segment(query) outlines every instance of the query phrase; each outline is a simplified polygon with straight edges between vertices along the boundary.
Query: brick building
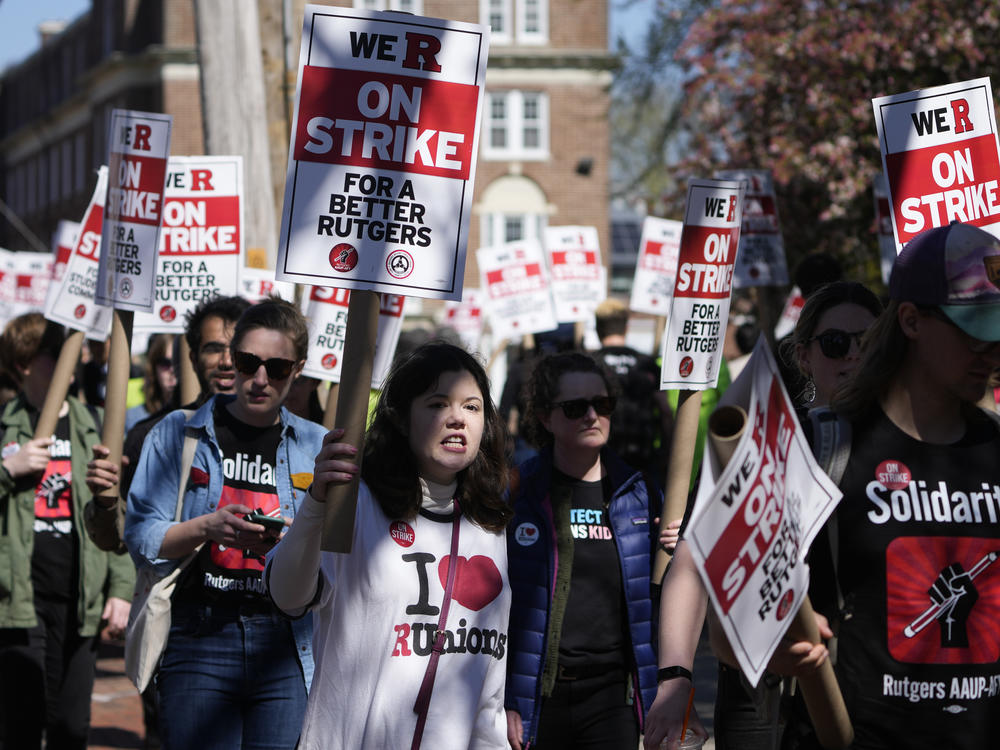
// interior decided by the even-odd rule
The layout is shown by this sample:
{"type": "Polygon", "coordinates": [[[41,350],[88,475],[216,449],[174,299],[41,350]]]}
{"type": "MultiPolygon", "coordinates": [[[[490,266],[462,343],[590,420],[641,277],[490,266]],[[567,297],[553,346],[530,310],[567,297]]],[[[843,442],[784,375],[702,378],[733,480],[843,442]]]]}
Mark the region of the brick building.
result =
{"type": "MultiPolygon", "coordinates": [[[[410,11],[418,14],[491,24],[492,37],[466,278],[467,286],[479,286],[474,248],[539,235],[545,225],[585,224],[597,226],[606,264],[611,254],[609,222],[609,130],[607,114],[613,59],[607,51],[608,0],[331,0],[324,4],[410,11]]],[[[193,0],[94,0],[90,11],[77,19],[20,64],[8,69],[0,79],[0,195],[43,242],[48,242],[59,220],[80,218],[94,185],[93,170],[106,160],[107,120],[112,107],[166,112],[174,116],[172,154],[202,154],[204,146],[193,0]]],[[[258,0],[276,216],[280,214],[297,55],[304,0],[258,0]]],[[[24,250],[28,243],[6,222],[0,222],[0,246],[24,250]]]]}

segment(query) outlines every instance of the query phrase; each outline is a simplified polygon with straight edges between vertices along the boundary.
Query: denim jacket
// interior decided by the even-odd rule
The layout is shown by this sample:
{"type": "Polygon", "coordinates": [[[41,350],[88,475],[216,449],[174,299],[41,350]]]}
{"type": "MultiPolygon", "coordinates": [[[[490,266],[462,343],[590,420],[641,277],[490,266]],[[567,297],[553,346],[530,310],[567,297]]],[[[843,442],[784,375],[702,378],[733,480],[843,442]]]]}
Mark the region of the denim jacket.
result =
{"type": "MultiPolygon", "coordinates": [[[[190,430],[199,438],[192,465],[192,472],[198,470],[208,475],[208,485],[188,481],[182,516],[184,521],[214,512],[222,493],[223,479],[222,454],[216,437],[213,410],[218,399],[230,400],[232,396],[214,396],[186,420],[183,411],[172,412],[155,427],[145,441],[129,492],[124,534],[125,543],[138,567],[155,566],[164,576],[181,561],[159,558],[158,553],[168,529],[174,524],[185,430],[190,430]]],[[[311,483],[314,460],[320,449],[325,430],[319,425],[300,418],[281,408],[280,415],[282,430],[277,454],[276,483],[282,515],[294,517],[311,483]]],[[[305,617],[293,621],[292,626],[307,688],[311,684],[313,669],[312,644],[312,617],[305,617]]]]}

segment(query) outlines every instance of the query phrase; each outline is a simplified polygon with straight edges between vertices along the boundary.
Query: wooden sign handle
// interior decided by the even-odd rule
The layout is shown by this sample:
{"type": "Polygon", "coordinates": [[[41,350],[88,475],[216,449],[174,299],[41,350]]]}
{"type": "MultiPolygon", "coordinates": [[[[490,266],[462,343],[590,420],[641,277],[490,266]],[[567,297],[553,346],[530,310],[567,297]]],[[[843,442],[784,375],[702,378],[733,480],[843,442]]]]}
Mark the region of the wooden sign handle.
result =
{"type": "Polygon", "coordinates": [[[81,331],[73,331],[66,339],[62,345],[49,388],[34,434],[34,439],[50,437],[55,433],[61,408],[66,398],[80,355],[85,334],[81,331]]]}
{"type": "MultiPolygon", "coordinates": [[[[109,450],[108,460],[120,466],[122,457],[128,382],[130,373],[132,328],[134,315],[132,311],[114,309],[113,313],[109,357],[102,442],[109,450]]],[[[119,485],[115,484],[98,495],[105,500],[119,501],[119,485]]],[[[112,502],[105,502],[105,506],[110,506],[112,502]]]]}
{"type": "MultiPolygon", "coordinates": [[[[358,448],[357,461],[360,469],[364,452],[364,440],[379,318],[379,293],[368,290],[352,290],[350,295],[343,358],[342,374],[337,402],[335,426],[345,430],[342,441],[358,448]]],[[[349,483],[328,485],[321,548],[327,552],[351,552],[360,475],[349,483]]]]}

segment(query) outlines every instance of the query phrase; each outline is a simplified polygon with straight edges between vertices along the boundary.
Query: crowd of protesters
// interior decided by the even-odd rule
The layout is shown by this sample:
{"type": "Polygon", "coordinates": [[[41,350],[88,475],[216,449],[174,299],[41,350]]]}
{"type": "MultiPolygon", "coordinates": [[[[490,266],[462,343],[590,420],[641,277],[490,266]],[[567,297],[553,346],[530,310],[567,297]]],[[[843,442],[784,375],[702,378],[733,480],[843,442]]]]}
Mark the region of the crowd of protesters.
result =
{"type": "MultiPolygon", "coordinates": [[[[679,519],[660,520],[673,421],[654,358],[627,346],[628,311],[612,299],[596,310],[601,349],[588,353],[571,339],[538,337],[540,347],[515,364],[499,410],[482,361],[455,344],[435,341],[400,352],[373,408],[361,458],[341,429],[323,430],[318,383],[301,375],[309,347],[306,322],[295,306],[273,297],[255,305],[226,296],[205,301],[188,318],[185,336],[200,395],[183,405],[178,384],[180,337],[155,337],[145,362],[142,407],[132,411],[120,466],[100,442],[103,357],[94,355],[80,377],[83,398],[68,394],[51,437],[33,434],[65,333],[36,313],[10,320],[0,339],[4,376],[13,391],[0,416],[0,748],[84,748],[99,637],[124,637],[137,570],[180,573],[173,596],[171,629],[154,680],[144,695],[148,745],[169,748],[638,748],[677,748],[684,727],[702,739],[708,733],[690,702],[695,652],[710,607],[679,519]],[[332,488],[360,481],[350,552],[321,552],[325,504],[332,488]],[[652,576],[653,559],[660,549],[674,553],[661,589],[652,576]],[[101,494],[117,485],[121,500],[101,494]]],[[[714,729],[716,748],[803,750],[820,747],[807,711],[788,678],[812,673],[832,655],[825,642],[836,634],[836,669],[859,748],[981,748],[1000,732],[997,611],[1000,593],[990,566],[996,558],[1000,489],[993,478],[1000,436],[991,387],[1000,363],[1000,291],[989,271],[1000,242],[972,226],[957,224],[923,232],[907,245],[893,267],[885,308],[873,292],[832,272],[803,287],[806,300],[794,332],[776,348],[801,424],[811,439],[834,424],[846,453],[833,478],[845,496],[810,551],[811,591],[823,642],[784,640],[757,686],[747,682],[726,643],[713,642],[720,660],[714,729]],[[901,602],[926,600],[933,611],[919,622],[900,621],[901,602]]],[[[759,331],[752,303],[734,302],[727,352],[738,370],[759,331]]]]}

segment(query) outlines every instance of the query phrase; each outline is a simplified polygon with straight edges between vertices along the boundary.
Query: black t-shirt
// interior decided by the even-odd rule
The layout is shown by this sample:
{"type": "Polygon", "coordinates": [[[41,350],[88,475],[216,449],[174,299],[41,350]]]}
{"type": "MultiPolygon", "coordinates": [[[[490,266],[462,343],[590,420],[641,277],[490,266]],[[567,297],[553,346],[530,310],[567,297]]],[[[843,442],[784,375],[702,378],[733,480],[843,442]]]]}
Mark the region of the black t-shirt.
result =
{"type": "Polygon", "coordinates": [[[666,467],[666,451],[660,413],[655,397],[659,389],[660,371],[654,359],[626,346],[611,346],[600,349],[596,357],[617,377],[621,391],[616,408],[612,415],[608,446],[632,467],[661,476],[666,467]]]}
{"type": "Polygon", "coordinates": [[[625,612],[621,569],[614,539],[607,517],[607,507],[604,483],[576,480],[553,469],[553,485],[570,486],[570,532],[573,538],[573,560],[569,593],[559,643],[559,664],[568,667],[601,665],[618,666],[623,665],[625,612]]]}
{"type": "MultiPolygon", "coordinates": [[[[281,424],[260,428],[244,423],[237,419],[217,400],[214,411],[215,432],[223,457],[224,484],[218,506],[240,504],[276,517],[281,515],[276,486],[277,451],[281,435],[281,424]]],[[[263,594],[261,575],[264,564],[238,548],[228,548],[213,542],[204,545],[197,558],[186,572],[177,595],[178,602],[242,604],[257,602],[265,610],[270,608],[269,601],[263,594]]]]}
{"type": "Polygon", "coordinates": [[[840,485],[845,495],[837,511],[839,550],[838,575],[845,600],[846,616],[840,627],[838,673],[856,732],[856,748],[912,748],[972,750],[991,746],[1000,735],[1000,475],[1000,434],[991,419],[977,412],[960,442],[938,446],[916,440],[901,431],[880,411],[854,427],[850,459],[840,485]]]}
{"type": "MultiPolygon", "coordinates": [[[[50,448],[51,459],[36,486],[35,498],[34,545],[32,556],[32,583],[35,595],[49,598],[74,599],[77,583],[77,568],[76,539],[73,529],[73,512],[71,481],[72,476],[69,416],[64,414],[57,422],[54,441],[50,448]]],[[[38,422],[36,413],[32,422],[38,422]]]]}

